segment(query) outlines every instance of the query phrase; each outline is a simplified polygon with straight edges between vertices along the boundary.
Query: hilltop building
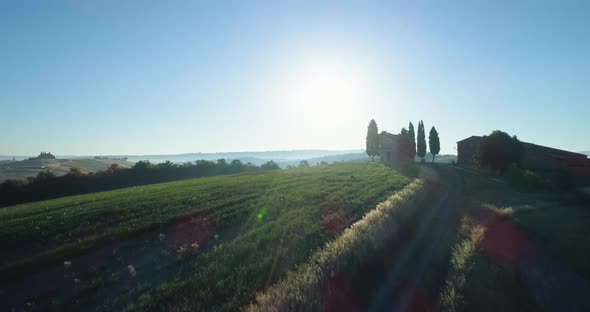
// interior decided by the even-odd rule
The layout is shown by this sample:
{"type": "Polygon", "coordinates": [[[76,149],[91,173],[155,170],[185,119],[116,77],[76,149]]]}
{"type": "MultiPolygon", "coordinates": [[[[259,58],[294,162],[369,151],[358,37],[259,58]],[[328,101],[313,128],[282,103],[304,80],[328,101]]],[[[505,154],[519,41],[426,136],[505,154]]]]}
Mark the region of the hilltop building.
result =
{"type": "Polygon", "coordinates": [[[56,159],[54,155],[53,155],[49,152],[41,152],[38,157],[30,158],[30,160],[34,160],[51,159],[56,159]]]}
{"type": "MultiPolygon", "coordinates": [[[[587,158],[588,155],[548,147],[526,142],[522,142],[524,149],[524,153],[522,157],[520,165],[525,169],[540,170],[565,169],[576,172],[590,172],[590,159],[587,158]]],[[[482,136],[472,136],[457,142],[457,158],[458,164],[465,165],[474,165],[474,157],[483,138],[482,136]]]]}
{"type": "Polygon", "coordinates": [[[413,161],[413,155],[412,151],[407,147],[411,146],[409,142],[411,138],[401,135],[392,134],[384,131],[379,135],[380,154],[380,158],[381,162],[388,164],[403,162],[413,161]]]}

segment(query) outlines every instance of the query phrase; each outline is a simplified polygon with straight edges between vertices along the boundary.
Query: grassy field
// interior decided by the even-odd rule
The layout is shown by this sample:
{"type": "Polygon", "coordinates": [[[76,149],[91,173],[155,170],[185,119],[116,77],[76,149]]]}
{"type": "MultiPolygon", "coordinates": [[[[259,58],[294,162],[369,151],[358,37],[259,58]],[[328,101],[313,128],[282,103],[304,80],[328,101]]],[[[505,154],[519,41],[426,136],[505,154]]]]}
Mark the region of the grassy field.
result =
{"type": "Polygon", "coordinates": [[[590,264],[587,247],[590,243],[590,212],[588,198],[570,193],[524,191],[484,172],[442,164],[409,165],[393,169],[371,163],[349,163],[260,173],[187,180],[71,197],[10,207],[0,210],[0,242],[4,248],[0,266],[0,304],[30,310],[51,308],[58,310],[237,310],[253,303],[252,309],[271,310],[284,305],[341,309],[355,307],[359,309],[405,307],[447,311],[483,311],[590,310],[590,305],[583,300],[590,292],[590,264]],[[420,176],[423,180],[406,187],[412,180],[405,176],[420,176]],[[358,225],[344,232],[354,222],[358,225]]]}
{"type": "Polygon", "coordinates": [[[253,306],[252,310],[271,311],[280,310],[285,306],[300,308],[312,306],[316,309],[341,310],[402,310],[481,311],[533,311],[546,310],[589,311],[590,303],[585,299],[590,293],[590,259],[586,248],[590,242],[590,207],[588,198],[569,192],[553,193],[519,189],[501,179],[482,171],[441,164],[433,166],[426,164],[416,168],[434,168],[441,179],[429,179],[427,200],[408,209],[393,209],[389,217],[395,222],[385,228],[368,222],[358,235],[351,231],[341,236],[287,278],[276,284],[267,292],[261,294],[258,301],[263,306],[253,306]],[[336,253],[329,251],[340,246],[356,246],[336,253]],[[374,237],[387,237],[386,243],[374,237]],[[405,218],[399,215],[406,210],[405,218]],[[379,246],[368,251],[369,246],[379,246]]]}
{"type": "MultiPolygon", "coordinates": [[[[248,311],[323,310],[331,311],[344,309],[363,310],[354,304],[350,305],[351,298],[341,300],[348,296],[354,297],[360,293],[350,294],[340,286],[342,282],[359,270],[359,264],[365,264],[376,256],[380,255],[382,251],[388,249],[390,242],[398,238],[400,231],[400,224],[410,223],[411,216],[419,213],[422,205],[431,189],[423,180],[417,180],[403,190],[393,195],[355,223],[340,236],[316,252],[302,265],[284,279],[258,295],[255,303],[248,307],[248,311]]],[[[358,287],[366,287],[368,283],[359,283],[358,287]]]]}
{"type": "Polygon", "coordinates": [[[458,177],[463,194],[470,204],[463,211],[463,225],[452,259],[446,287],[441,294],[444,310],[449,311],[471,310],[476,311],[528,311],[549,310],[588,311],[590,305],[585,299],[590,293],[590,255],[587,248],[590,244],[590,200],[578,194],[524,191],[513,187],[505,181],[477,170],[454,167],[445,167],[444,175],[458,177]]]}
{"type": "Polygon", "coordinates": [[[335,237],[379,203],[408,184],[411,180],[382,165],[369,164],[340,164],[263,173],[195,179],[64,198],[10,207],[0,210],[0,241],[4,250],[0,265],[2,306],[83,310],[91,307],[98,310],[155,309],[165,306],[171,310],[202,309],[235,310],[252,300],[255,292],[266,288],[307,258],[316,250],[335,237]]]}

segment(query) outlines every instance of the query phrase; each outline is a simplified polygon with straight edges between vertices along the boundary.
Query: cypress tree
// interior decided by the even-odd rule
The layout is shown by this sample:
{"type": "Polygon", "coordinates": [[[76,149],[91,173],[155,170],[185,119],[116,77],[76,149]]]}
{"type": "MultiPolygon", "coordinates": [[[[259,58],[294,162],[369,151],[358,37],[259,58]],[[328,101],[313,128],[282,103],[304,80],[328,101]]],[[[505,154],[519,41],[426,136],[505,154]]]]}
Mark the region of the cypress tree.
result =
{"type": "Polygon", "coordinates": [[[438,133],[435,128],[433,125],[429,133],[429,148],[430,152],[432,155],[432,162],[434,163],[435,156],[439,154],[440,150],[440,142],[438,133]]]}
{"type": "Polygon", "coordinates": [[[411,121],[409,124],[409,129],[408,134],[411,139],[411,144],[410,151],[412,160],[413,162],[416,154],[416,140],[414,127],[411,121]]]}
{"type": "Polygon", "coordinates": [[[424,162],[424,158],[426,154],[426,146],[425,133],[424,128],[423,121],[420,121],[418,125],[417,142],[417,154],[421,159],[422,162],[424,162]]]}
{"type": "Polygon", "coordinates": [[[368,125],[366,140],[366,151],[367,155],[371,157],[372,161],[374,161],[374,157],[379,155],[379,139],[378,128],[376,123],[373,118],[368,125]]]}

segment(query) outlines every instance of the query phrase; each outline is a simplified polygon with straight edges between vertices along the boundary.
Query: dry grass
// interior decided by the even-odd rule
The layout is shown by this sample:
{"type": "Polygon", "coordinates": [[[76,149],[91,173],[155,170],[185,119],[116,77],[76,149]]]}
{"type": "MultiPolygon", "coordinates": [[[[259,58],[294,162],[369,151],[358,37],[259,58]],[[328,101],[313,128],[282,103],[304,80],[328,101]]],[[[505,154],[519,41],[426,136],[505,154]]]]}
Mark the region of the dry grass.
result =
{"type": "Polygon", "coordinates": [[[489,203],[485,202],[480,205],[484,208],[490,210],[499,216],[503,218],[510,218],[514,215],[514,211],[512,207],[500,207],[496,205],[489,203]]]}
{"type": "Polygon", "coordinates": [[[465,304],[463,293],[463,289],[465,285],[467,273],[471,267],[473,257],[476,252],[478,244],[483,240],[485,233],[485,227],[480,224],[475,224],[471,218],[465,216],[462,220],[460,236],[463,238],[453,251],[448,276],[440,298],[441,310],[450,312],[461,311],[465,304]]]}
{"type": "Polygon", "coordinates": [[[416,180],[399,192],[384,201],[345,231],[340,237],[326,244],[324,248],[313,254],[307,262],[300,266],[294,271],[288,273],[287,277],[272,286],[264,292],[257,295],[255,303],[246,307],[246,311],[318,310],[321,306],[320,290],[324,282],[337,273],[349,268],[357,266],[369,255],[383,247],[389,239],[396,235],[396,227],[410,216],[418,203],[425,197],[428,188],[424,180],[416,180]]]}

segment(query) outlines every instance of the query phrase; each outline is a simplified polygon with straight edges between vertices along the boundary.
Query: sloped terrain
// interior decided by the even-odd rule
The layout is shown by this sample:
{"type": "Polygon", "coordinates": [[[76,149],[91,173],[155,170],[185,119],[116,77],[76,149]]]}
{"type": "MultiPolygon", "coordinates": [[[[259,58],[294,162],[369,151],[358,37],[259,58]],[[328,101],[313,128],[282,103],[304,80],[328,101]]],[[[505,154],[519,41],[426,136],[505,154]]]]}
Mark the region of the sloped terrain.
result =
{"type": "Polygon", "coordinates": [[[278,281],[286,272],[307,259],[311,254],[382,201],[407,185],[412,180],[380,164],[355,164],[351,163],[285,170],[272,172],[194,179],[63,198],[8,207],[0,211],[0,239],[5,251],[0,263],[1,282],[0,301],[2,306],[20,309],[102,310],[141,309],[202,310],[207,309],[235,310],[252,300],[255,293],[278,281]]]}

